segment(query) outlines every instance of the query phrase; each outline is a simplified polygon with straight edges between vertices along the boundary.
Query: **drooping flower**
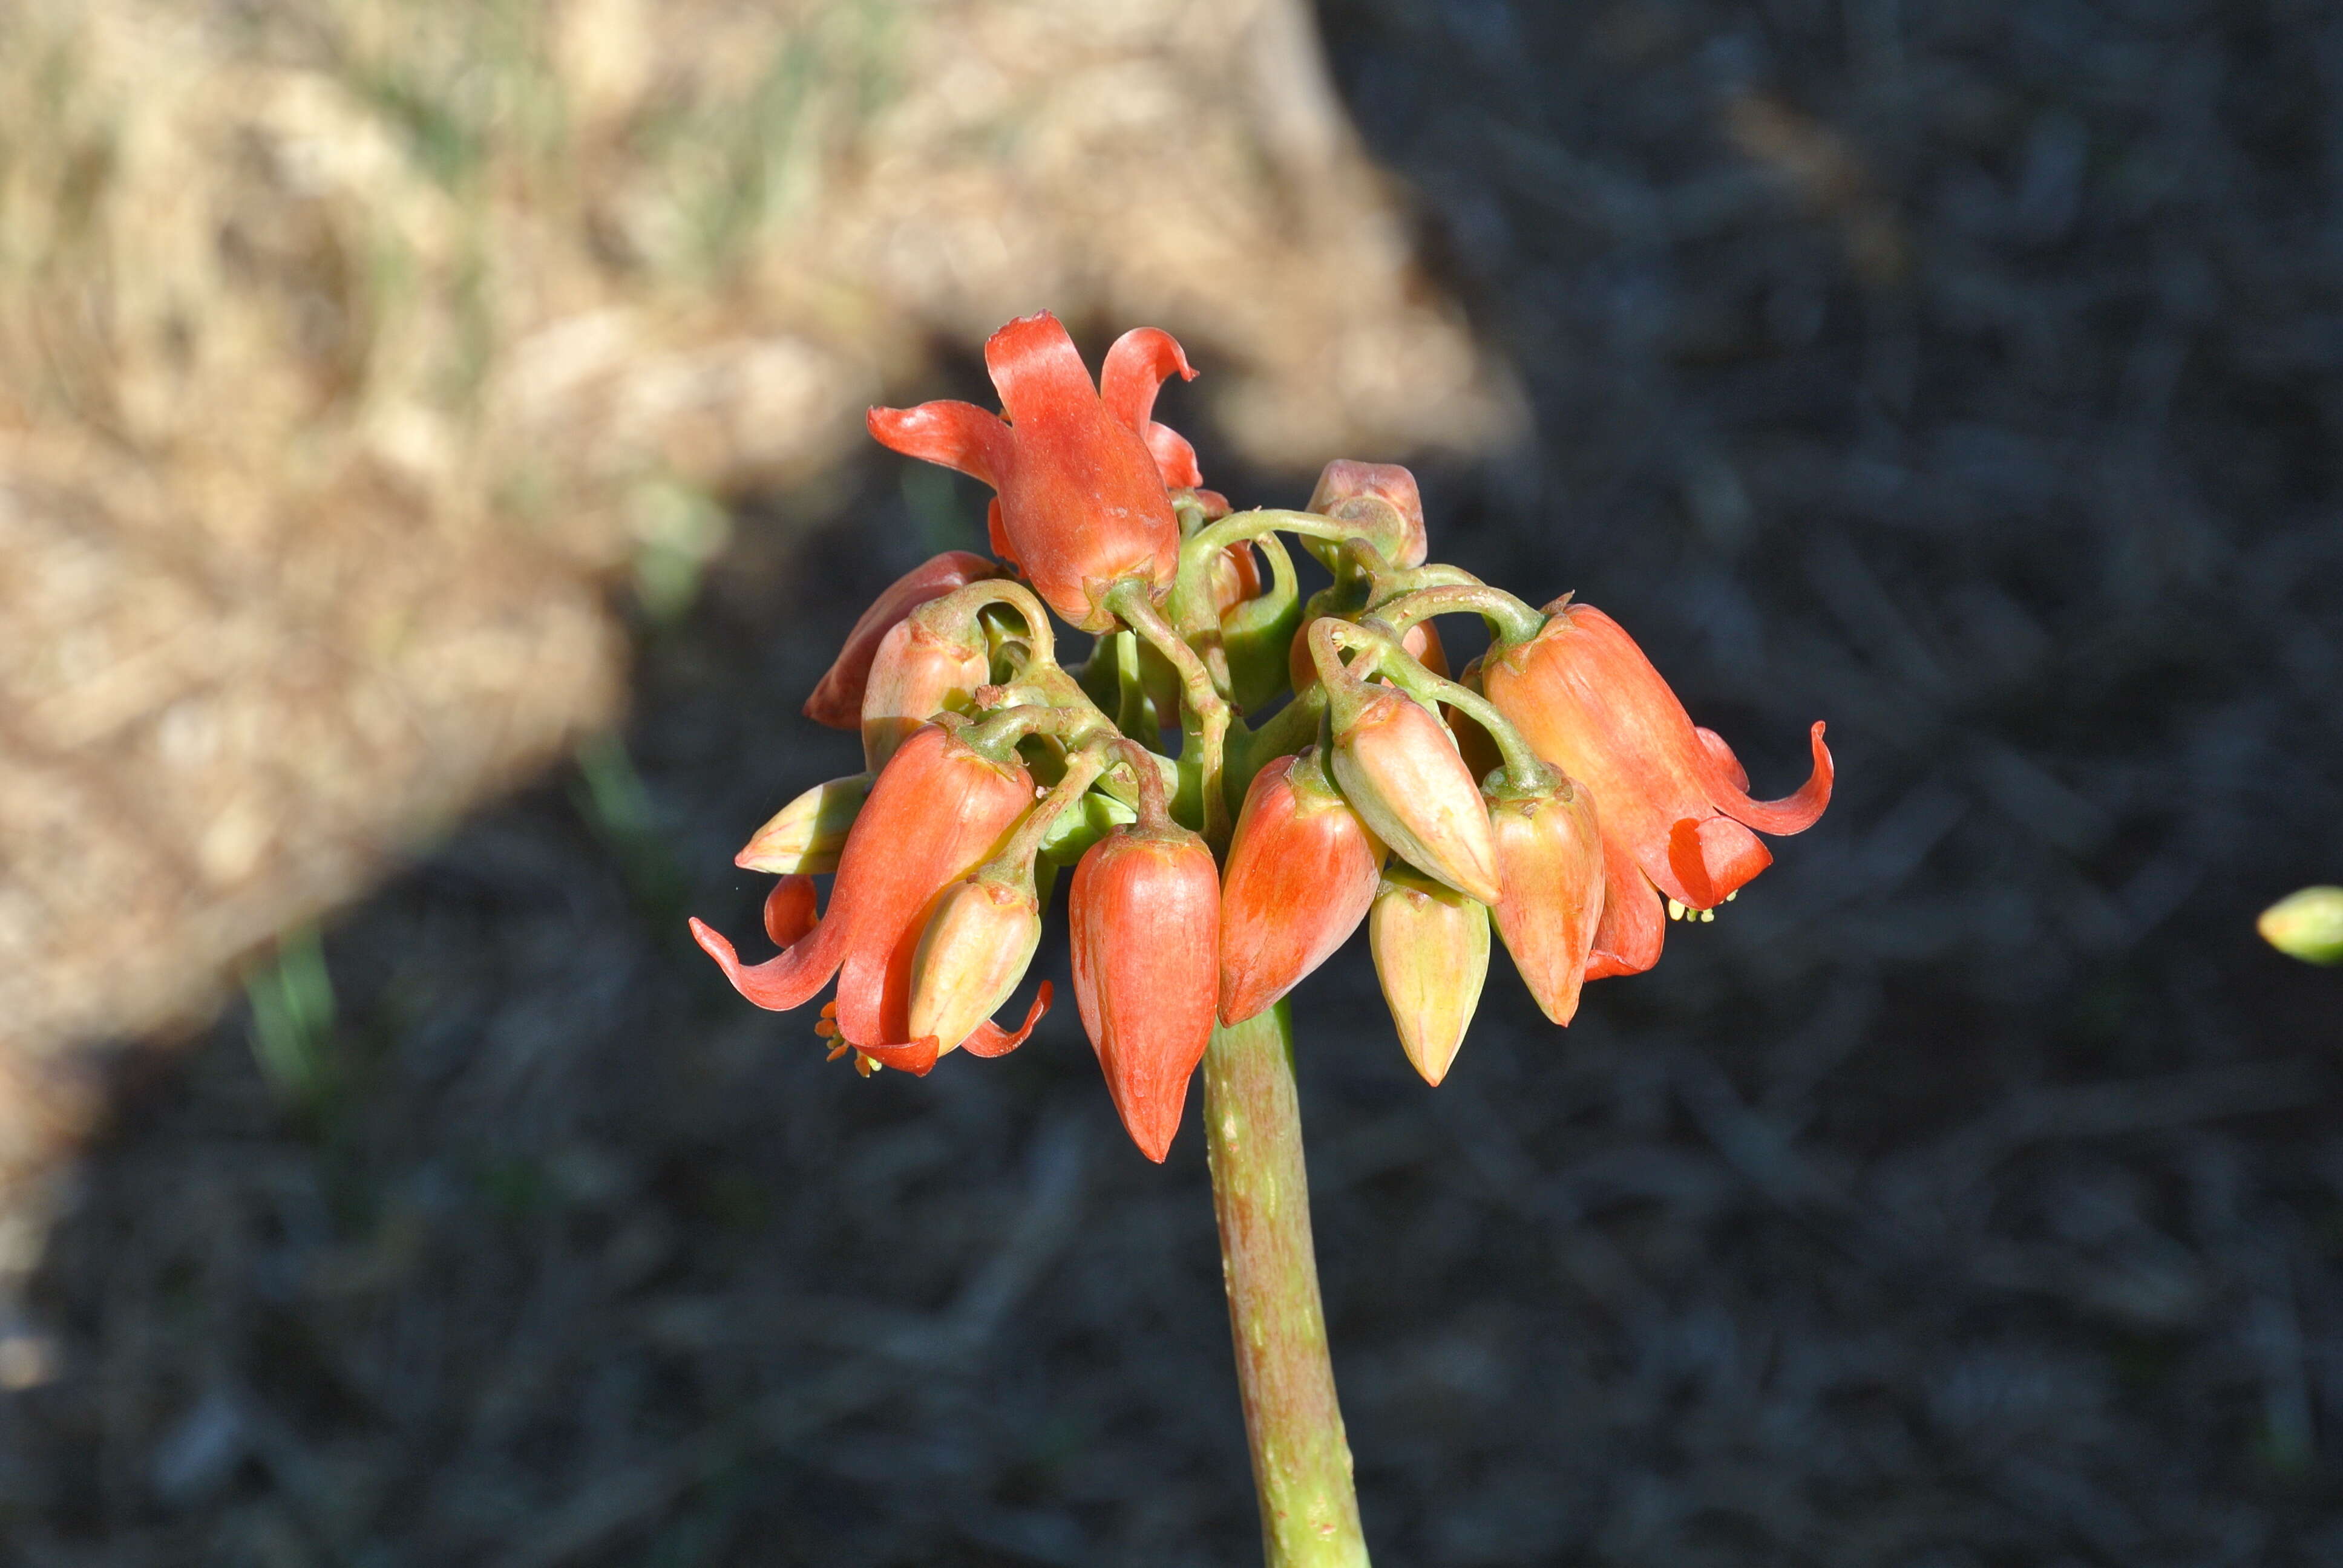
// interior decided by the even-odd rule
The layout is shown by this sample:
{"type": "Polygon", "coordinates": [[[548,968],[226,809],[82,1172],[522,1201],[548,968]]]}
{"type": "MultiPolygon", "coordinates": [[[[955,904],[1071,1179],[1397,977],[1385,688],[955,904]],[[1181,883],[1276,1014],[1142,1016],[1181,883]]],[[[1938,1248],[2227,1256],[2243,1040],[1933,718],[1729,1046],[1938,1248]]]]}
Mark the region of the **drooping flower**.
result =
{"type": "Polygon", "coordinates": [[[1604,889],[1597,808],[1589,789],[1559,778],[1544,787],[1519,791],[1499,785],[1485,789],[1503,893],[1492,910],[1498,931],[1532,995],[1550,1020],[1566,1026],[1574,1016],[1598,926],[1604,889]]]}
{"type": "Polygon", "coordinates": [[[1439,1085],[1460,1048],[1483,988],[1490,955],[1490,912],[1488,907],[1405,866],[1394,865],[1384,870],[1369,914],[1369,941],[1380,984],[1406,1056],[1429,1084],[1439,1085]]]}
{"type": "Polygon", "coordinates": [[[1494,903],[1502,894],[1491,823],[1478,789],[1452,740],[1431,711],[1392,686],[1362,682],[1346,671],[1337,671],[1332,694],[1334,737],[1330,769],[1346,798],[1372,831],[1403,859],[1437,879],[1486,903],[1494,903]]]}
{"type": "Polygon", "coordinates": [[[1080,1012],[1122,1121],[1143,1153],[1159,1162],[1164,1159],[1181,1121],[1188,1082],[1209,1045],[1219,998],[1220,883],[1214,858],[1202,838],[1164,819],[1143,817],[1137,825],[1114,830],[1087,850],[1075,869],[1069,898],[1072,979],[1080,1012]]]}
{"type": "Polygon", "coordinates": [[[1220,949],[1220,1018],[1232,1025],[1271,1006],[1340,948],[1367,915],[1384,856],[1383,847],[1322,773],[1313,752],[1275,759],[1253,778],[1232,838],[1222,885],[1220,949]]]}
{"type": "Polygon", "coordinates": [[[1180,535],[1168,491],[1200,484],[1192,447],[1151,417],[1154,399],[1165,377],[1194,375],[1177,342],[1161,329],[1139,328],[1124,334],[1108,352],[1096,387],[1061,323],[1046,312],[1003,326],[985,344],[986,363],[1007,415],[1005,420],[965,401],[935,401],[907,409],[872,407],[867,417],[872,436],[894,450],[967,473],[996,489],[992,530],[996,550],[1013,561],[1053,609],[1080,628],[1101,631],[1112,619],[1101,602],[1107,587],[1125,578],[1141,578],[1157,591],[1169,586],[1177,568],[1180,535]]]}
{"type": "MultiPolygon", "coordinates": [[[[941,890],[984,860],[1034,799],[1033,781],[1021,765],[995,763],[942,727],[930,725],[907,740],[876,781],[841,852],[829,908],[778,956],[757,965],[743,965],[730,941],[695,918],[691,933],[746,999],[770,1010],[789,1010],[810,1000],[836,975],[840,986],[827,1032],[874,1060],[924,1074],[938,1055],[937,1040],[910,1037],[909,1010],[912,962],[930,904],[941,890]]],[[[987,1022],[970,1037],[977,1054],[999,1054],[1024,1038],[1007,1036],[987,1022]]],[[[793,900],[774,929],[777,936],[801,920],[803,906],[793,900]]],[[[1029,1030],[1048,1001],[1046,990],[1024,1028],[1029,1030]]]]}
{"type": "Polygon", "coordinates": [[[923,562],[889,587],[859,618],[836,658],[802,707],[806,717],[832,729],[851,729],[859,727],[869,673],[881,642],[891,628],[920,606],[943,597],[970,583],[1002,575],[998,563],[967,551],[947,551],[923,562]]]}
{"type": "Polygon", "coordinates": [[[1814,772],[1795,796],[1770,802],[1749,797],[1746,776],[1721,738],[1694,726],[1668,685],[1629,636],[1607,614],[1565,598],[1546,607],[1546,625],[1526,642],[1490,652],[1480,674],[1484,693],[1543,759],[1591,789],[1600,822],[1605,887],[1588,979],[1642,971],[1656,962],[1664,941],[1663,897],[1691,910],[1706,910],[1725,901],[1773,859],[1751,829],[1781,836],[1803,831],[1817,819],[1829,800],[1834,769],[1820,721],[1810,731],[1814,772]]]}

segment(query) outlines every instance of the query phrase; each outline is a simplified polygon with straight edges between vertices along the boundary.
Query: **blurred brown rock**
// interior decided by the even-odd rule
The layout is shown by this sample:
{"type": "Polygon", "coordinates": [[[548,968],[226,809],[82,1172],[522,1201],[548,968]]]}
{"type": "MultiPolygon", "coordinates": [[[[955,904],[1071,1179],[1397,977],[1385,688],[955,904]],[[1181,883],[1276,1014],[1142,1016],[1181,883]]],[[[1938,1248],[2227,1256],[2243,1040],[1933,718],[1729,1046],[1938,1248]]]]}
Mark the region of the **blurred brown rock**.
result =
{"type": "Polygon", "coordinates": [[[1158,322],[1184,337],[1233,441],[1254,459],[1313,467],[1327,456],[1487,447],[1518,423],[1513,395],[1413,266],[1404,222],[1340,115],[1300,0],[977,0],[920,7],[589,0],[537,9],[357,0],[239,5],[0,0],[0,1184],[27,1180],[90,1115],[80,1048],[201,1011],[241,954],[356,890],[397,851],[612,719],[623,692],[624,644],[602,602],[610,578],[647,548],[707,556],[722,538],[669,502],[791,482],[848,449],[865,404],[913,380],[930,341],[973,343],[1007,317],[1045,307],[1104,327],[1158,322]]]}

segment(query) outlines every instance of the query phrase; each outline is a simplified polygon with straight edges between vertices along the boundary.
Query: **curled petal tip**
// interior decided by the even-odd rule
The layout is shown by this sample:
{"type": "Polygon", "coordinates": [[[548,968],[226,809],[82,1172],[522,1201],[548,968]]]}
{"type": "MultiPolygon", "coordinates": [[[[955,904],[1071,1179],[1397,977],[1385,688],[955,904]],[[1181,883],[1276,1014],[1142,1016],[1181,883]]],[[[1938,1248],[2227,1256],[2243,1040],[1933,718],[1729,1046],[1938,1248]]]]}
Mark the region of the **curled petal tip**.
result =
{"type": "Polygon", "coordinates": [[[1002,1030],[999,1025],[989,1020],[982,1024],[963,1041],[961,1048],[973,1056],[988,1058],[1002,1056],[1013,1051],[1027,1040],[1040,1020],[1048,1011],[1052,1002],[1053,990],[1051,982],[1045,980],[1040,985],[1036,997],[1021,1024],[1013,1033],[1002,1030]]]}

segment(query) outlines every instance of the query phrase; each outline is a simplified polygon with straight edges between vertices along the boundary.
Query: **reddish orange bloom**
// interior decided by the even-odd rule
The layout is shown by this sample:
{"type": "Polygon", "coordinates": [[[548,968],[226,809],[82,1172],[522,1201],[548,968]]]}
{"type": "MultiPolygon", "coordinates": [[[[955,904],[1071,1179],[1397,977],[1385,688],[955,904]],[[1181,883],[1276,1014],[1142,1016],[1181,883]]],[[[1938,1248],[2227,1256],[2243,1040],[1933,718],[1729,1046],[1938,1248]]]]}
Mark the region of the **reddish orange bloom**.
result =
{"type": "Polygon", "coordinates": [[[866,419],[873,437],[895,450],[969,474],[995,488],[994,548],[1015,563],[1053,609],[1083,630],[1102,630],[1111,618],[1100,601],[1114,581],[1138,576],[1157,590],[1168,587],[1177,568],[1180,535],[1167,490],[1199,484],[1192,447],[1151,417],[1156,392],[1170,375],[1194,375],[1175,339],[1155,328],[1126,332],[1108,352],[1097,387],[1058,318],[1045,312],[1005,325],[986,342],[986,364],[1006,410],[1006,420],[967,402],[936,401],[908,409],[871,408],[866,419]]]}
{"type": "Polygon", "coordinates": [[[1169,823],[1118,829],[1087,850],[1076,869],[1068,898],[1072,973],[1079,1010],[1124,1124],[1141,1151],[1157,1162],[1163,1161],[1182,1119],[1188,1082],[1209,1045],[1219,996],[1220,884],[1213,856],[1201,838],[1169,823]]]}
{"type": "Polygon", "coordinates": [[[1481,674],[1485,693],[1542,758],[1593,791],[1601,830],[1606,890],[1587,978],[1642,971],[1657,961],[1664,933],[1661,895],[1694,910],[1719,904],[1771,862],[1771,856],[1750,829],[1778,835],[1801,832],[1817,819],[1829,800],[1834,769],[1819,721],[1810,730],[1814,772],[1796,795],[1769,803],[1749,798],[1745,775],[1721,738],[1694,726],[1670,688],[1633,640],[1609,616],[1566,598],[1545,608],[1549,619],[1534,638],[1489,657],[1481,674]]]}
{"type": "MultiPolygon", "coordinates": [[[[768,901],[768,923],[775,936],[800,931],[783,952],[761,964],[743,965],[729,941],[697,918],[689,921],[692,933],[744,997],[761,1007],[780,1011],[801,1006],[837,976],[840,985],[827,1031],[880,1062],[924,1074],[937,1058],[937,1040],[907,1039],[912,962],[930,907],[940,892],[984,860],[1035,799],[1031,778],[1021,766],[994,764],[941,727],[928,726],[906,741],[876,782],[841,853],[829,908],[807,930],[803,895],[794,891],[768,901]]],[[[1020,1043],[1049,1002],[1046,988],[1022,1029],[1011,1037],[988,1021],[969,1037],[965,1047],[977,1055],[998,1055],[1020,1043]]]]}
{"type": "Polygon", "coordinates": [[[1272,1004],[1338,950],[1365,918],[1376,892],[1384,850],[1357,814],[1324,778],[1312,754],[1276,759],[1255,776],[1246,796],[1229,849],[1221,905],[1220,1017],[1229,1024],[1243,1020],[1272,1004]]]}
{"type": "Polygon", "coordinates": [[[930,558],[891,584],[858,618],[837,658],[802,707],[806,717],[832,729],[853,729],[860,724],[868,676],[881,642],[891,628],[920,606],[943,597],[970,583],[1003,575],[997,563],[968,551],[949,551],[930,558]]]}

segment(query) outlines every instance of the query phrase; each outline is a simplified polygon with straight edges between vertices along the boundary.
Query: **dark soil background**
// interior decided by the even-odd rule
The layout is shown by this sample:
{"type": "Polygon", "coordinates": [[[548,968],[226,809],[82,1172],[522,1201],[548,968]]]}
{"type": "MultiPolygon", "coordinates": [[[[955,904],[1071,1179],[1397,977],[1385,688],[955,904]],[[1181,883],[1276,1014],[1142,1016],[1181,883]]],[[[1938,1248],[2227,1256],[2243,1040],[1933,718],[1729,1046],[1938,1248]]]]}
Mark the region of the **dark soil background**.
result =
{"type": "MultiPolygon", "coordinates": [[[[1805,724],[1827,719],[1840,779],[1832,810],[1713,925],[1677,928],[1655,972],[1598,985],[1566,1034],[1543,1024],[1501,960],[1457,1070],[1434,1092],[1407,1069],[1355,950],[1300,992],[1302,1081],[1330,1320],[1372,1543],[1394,1563],[2323,1564],[2343,1556],[2343,980],[2260,948],[2252,914],[2300,882],[2342,878],[2343,15],[2315,5],[2059,0],[1558,5],[1343,0],[1323,10],[1335,67],[1368,142],[1417,193],[1428,242],[1528,387],[1538,439],[1501,465],[1423,474],[1436,553],[1541,601],[1570,588],[1620,618],[1771,794],[1802,777],[1805,724]]],[[[135,1081],[36,1284],[65,1374],[0,1406],[0,1524],[8,1561],[37,1564],[1235,1564],[1258,1553],[1200,1141],[1191,1127],[1160,1170],[1122,1139],[1069,1005],[1014,1057],[865,1081],[824,1060],[809,1019],[749,1010],[680,935],[686,910],[746,932],[761,889],[728,864],[746,833],[798,788],[857,766],[851,742],[794,716],[855,610],[897,570],[973,528],[974,504],[873,461],[831,493],[759,501],[689,618],[644,628],[636,726],[285,956],[209,1039],[135,1081]]],[[[1308,477],[1242,475],[1206,464],[1240,501],[1298,501],[1308,477]]]]}

